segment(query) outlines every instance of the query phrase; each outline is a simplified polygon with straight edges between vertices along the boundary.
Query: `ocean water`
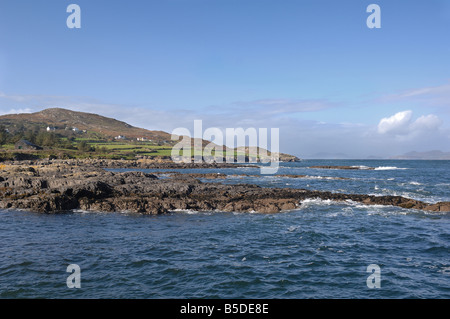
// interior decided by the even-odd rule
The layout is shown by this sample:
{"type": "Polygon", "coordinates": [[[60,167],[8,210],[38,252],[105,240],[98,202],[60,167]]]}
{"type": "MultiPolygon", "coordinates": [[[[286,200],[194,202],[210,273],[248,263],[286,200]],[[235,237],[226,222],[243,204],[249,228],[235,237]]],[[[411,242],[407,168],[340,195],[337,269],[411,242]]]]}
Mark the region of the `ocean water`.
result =
{"type": "MultiPolygon", "coordinates": [[[[450,213],[433,213],[387,206],[367,206],[351,202],[341,203],[312,199],[302,202],[298,209],[275,214],[182,211],[160,216],[144,216],[120,212],[112,213],[74,211],[56,215],[43,215],[31,212],[8,210],[0,211],[0,298],[296,298],[450,298],[450,213]],[[78,264],[81,270],[81,288],[68,289],[66,282],[68,264],[78,264]],[[372,264],[380,266],[380,288],[369,288],[367,267],[372,264]]],[[[255,183],[264,187],[289,187],[381,195],[399,195],[429,202],[450,201],[450,161],[343,161],[308,160],[298,163],[283,163],[278,174],[297,174],[310,176],[304,179],[269,176],[257,177],[235,176],[212,182],[235,183],[255,183]],[[344,165],[377,167],[377,170],[336,170],[308,169],[312,165],[344,165]],[[326,177],[346,177],[350,180],[334,180],[326,177]]],[[[230,174],[259,174],[259,168],[243,168],[208,170],[182,170],[186,172],[220,172],[230,174]]]]}

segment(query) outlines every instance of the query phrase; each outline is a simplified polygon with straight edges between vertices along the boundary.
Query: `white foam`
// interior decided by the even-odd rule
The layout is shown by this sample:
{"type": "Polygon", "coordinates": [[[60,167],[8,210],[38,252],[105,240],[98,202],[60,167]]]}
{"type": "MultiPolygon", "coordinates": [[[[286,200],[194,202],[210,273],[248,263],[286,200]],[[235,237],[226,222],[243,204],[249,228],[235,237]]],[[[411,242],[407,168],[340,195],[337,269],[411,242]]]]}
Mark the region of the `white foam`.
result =
{"type": "Polygon", "coordinates": [[[413,181],[412,181],[408,184],[415,185],[423,185],[421,183],[413,181]]]}
{"type": "Polygon", "coordinates": [[[188,209],[173,209],[175,210],[171,210],[171,212],[179,212],[188,214],[192,215],[194,214],[198,214],[199,212],[199,211],[188,209]]]}
{"type": "Polygon", "coordinates": [[[314,179],[325,180],[335,180],[339,178],[327,176],[306,176],[305,179],[309,179],[314,180],[314,179]]]}
{"type": "Polygon", "coordinates": [[[386,217],[394,215],[407,215],[410,213],[406,211],[385,211],[384,211],[376,209],[367,213],[369,214],[367,215],[372,216],[384,216],[386,217]]]}
{"type": "Polygon", "coordinates": [[[370,167],[362,165],[358,165],[360,166],[350,166],[354,168],[358,168],[364,170],[370,169],[370,167]]]}
{"type": "Polygon", "coordinates": [[[393,166],[380,166],[374,169],[377,170],[405,170],[409,168],[401,168],[393,166]]]}
{"type": "Polygon", "coordinates": [[[91,211],[79,209],[73,209],[72,212],[75,213],[87,214],[96,213],[100,213],[97,211],[91,211]]]}
{"type": "Polygon", "coordinates": [[[448,186],[446,187],[450,186],[450,183],[440,183],[435,185],[436,186],[448,186]]]}
{"type": "Polygon", "coordinates": [[[388,205],[378,205],[372,204],[374,205],[365,204],[361,204],[363,203],[352,201],[354,200],[347,199],[345,202],[352,206],[356,208],[369,208],[380,209],[386,207],[388,207],[388,205]]]}
{"type": "MultiPolygon", "coordinates": [[[[340,211],[330,212],[324,215],[328,217],[347,216],[353,216],[354,214],[353,209],[361,209],[368,210],[369,215],[382,213],[386,211],[386,208],[393,207],[389,205],[380,205],[364,204],[350,200],[350,199],[343,201],[323,200],[319,198],[314,199],[307,199],[302,201],[300,209],[304,209],[314,205],[318,206],[345,205],[340,211]]],[[[395,214],[406,214],[407,210],[396,210],[395,214]]],[[[390,214],[391,212],[387,213],[390,214]]]]}
{"type": "MultiPolygon", "coordinates": [[[[76,209],[72,209],[74,210],[70,210],[74,213],[85,215],[86,214],[99,215],[110,214],[110,212],[95,210],[88,210],[76,209]]],[[[117,211],[113,213],[129,213],[127,212],[117,211]]]]}
{"type": "MultiPolygon", "coordinates": [[[[249,210],[251,211],[243,211],[237,212],[239,211],[233,211],[232,214],[235,215],[253,214],[263,214],[254,210],[249,210]]],[[[219,211],[222,212],[224,211],[219,211]]]]}
{"type": "MultiPolygon", "coordinates": [[[[379,205],[364,205],[354,201],[350,200],[343,201],[329,200],[330,199],[325,200],[318,198],[312,199],[306,199],[300,202],[301,204],[300,209],[304,209],[313,206],[320,206],[343,205],[347,206],[343,208],[339,212],[329,213],[325,216],[331,217],[335,217],[341,215],[352,215],[354,210],[350,207],[362,208],[362,207],[366,208],[373,207],[379,205]]],[[[383,207],[382,204],[378,206],[383,207]]]]}
{"type": "Polygon", "coordinates": [[[329,206],[334,204],[338,204],[341,202],[330,200],[324,200],[319,198],[315,198],[313,199],[307,199],[303,200],[300,202],[301,206],[300,208],[304,208],[308,207],[312,205],[323,206],[329,206]]]}

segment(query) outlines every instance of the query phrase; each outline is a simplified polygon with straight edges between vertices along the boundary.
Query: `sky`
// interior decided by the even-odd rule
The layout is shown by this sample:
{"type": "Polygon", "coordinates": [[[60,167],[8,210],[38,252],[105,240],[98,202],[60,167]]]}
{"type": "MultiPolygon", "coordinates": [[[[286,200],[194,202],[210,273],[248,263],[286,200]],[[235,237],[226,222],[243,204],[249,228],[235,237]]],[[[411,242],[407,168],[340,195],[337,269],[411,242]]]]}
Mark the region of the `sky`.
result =
{"type": "Polygon", "coordinates": [[[60,107],[113,117],[139,127],[170,132],[179,126],[193,130],[195,120],[203,120],[203,128],[280,128],[280,150],[304,158],[331,157],[366,158],[371,156],[388,157],[411,151],[450,150],[450,0],[432,0],[189,0],[109,1],[103,0],[0,0],[0,114],[34,112],[51,107],[60,107]],[[365,10],[372,2],[381,8],[381,28],[368,28],[366,21],[370,14],[365,10]],[[72,2],[81,8],[81,28],[68,28],[66,22],[70,14],[65,11],[72,2]]]}

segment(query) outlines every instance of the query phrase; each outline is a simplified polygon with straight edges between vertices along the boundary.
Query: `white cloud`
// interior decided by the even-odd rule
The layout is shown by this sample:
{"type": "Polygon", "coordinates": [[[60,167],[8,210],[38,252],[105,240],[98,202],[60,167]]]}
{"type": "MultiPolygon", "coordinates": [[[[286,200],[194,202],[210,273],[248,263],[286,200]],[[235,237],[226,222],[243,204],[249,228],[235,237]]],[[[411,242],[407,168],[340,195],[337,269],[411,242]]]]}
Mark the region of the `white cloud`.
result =
{"type": "Polygon", "coordinates": [[[379,101],[382,102],[396,102],[400,101],[410,103],[419,103],[419,105],[437,107],[447,109],[450,105],[450,82],[439,86],[418,88],[412,89],[397,93],[381,97],[379,101]]]}
{"type": "Polygon", "coordinates": [[[434,130],[443,124],[443,122],[440,118],[433,114],[429,114],[429,115],[419,117],[415,122],[411,124],[410,128],[414,131],[423,130],[434,130]]]}
{"type": "Polygon", "coordinates": [[[381,119],[378,125],[378,132],[381,134],[391,133],[395,133],[400,134],[406,132],[407,134],[410,123],[412,115],[412,110],[406,110],[408,111],[399,112],[394,115],[393,116],[381,119]]]}
{"type": "Polygon", "coordinates": [[[266,115],[287,114],[309,112],[314,112],[323,110],[331,108],[336,106],[338,104],[328,100],[322,99],[259,99],[261,100],[235,102],[234,105],[241,109],[244,107],[248,110],[252,112],[257,111],[266,113],[266,115]]]}
{"type": "Polygon", "coordinates": [[[393,135],[401,137],[413,137],[419,134],[424,133],[428,133],[436,130],[442,125],[443,121],[437,116],[433,114],[425,115],[420,117],[414,121],[412,121],[413,112],[410,110],[405,111],[399,112],[389,117],[381,119],[378,125],[378,133],[383,134],[393,135]]]}
{"type": "Polygon", "coordinates": [[[0,110],[0,115],[13,114],[30,113],[31,113],[34,111],[30,108],[21,108],[19,109],[11,109],[7,111],[4,111],[0,110]]]}

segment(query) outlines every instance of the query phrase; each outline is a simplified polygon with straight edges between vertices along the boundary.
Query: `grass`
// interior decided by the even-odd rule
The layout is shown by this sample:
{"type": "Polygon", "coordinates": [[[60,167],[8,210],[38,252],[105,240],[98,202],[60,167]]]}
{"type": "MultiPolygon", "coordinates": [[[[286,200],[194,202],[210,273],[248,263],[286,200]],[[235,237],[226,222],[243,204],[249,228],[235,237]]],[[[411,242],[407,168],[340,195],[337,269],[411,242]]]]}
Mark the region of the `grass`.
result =
{"type": "Polygon", "coordinates": [[[88,144],[101,152],[102,148],[103,149],[107,150],[109,156],[119,156],[127,158],[134,158],[137,156],[171,156],[172,149],[172,145],[157,145],[151,142],[128,143],[124,142],[94,142],[90,141],[88,144]]]}
{"type": "MultiPolygon", "coordinates": [[[[11,160],[18,157],[33,158],[72,158],[76,159],[93,158],[120,159],[135,159],[141,156],[154,157],[159,156],[170,157],[172,154],[172,145],[168,144],[164,145],[156,145],[151,142],[128,142],[120,141],[106,142],[103,140],[96,141],[88,138],[76,138],[71,144],[76,148],[79,142],[85,141],[96,150],[88,153],[75,149],[49,148],[45,148],[41,151],[20,151],[15,149],[13,144],[3,145],[0,149],[0,160],[11,160]]],[[[191,156],[198,155],[202,155],[202,151],[191,149],[185,149],[191,156]]],[[[234,152],[234,156],[245,155],[243,152],[234,152]]],[[[183,150],[180,150],[179,156],[183,155],[183,150]]],[[[215,156],[214,150],[211,155],[215,156]]],[[[223,155],[226,155],[224,151],[223,155]]]]}
{"type": "Polygon", "coordinates": [[[14,150],[15,148],[14,144],[7,144],[2,146],[1,145],[0,150],[3,149],[10,150],[14,150]]]}
{"type": "Polygon", "coordinates": [[[89,142],[90,145],[96,147],[105,147],[109,149],[135,149],[144,148],[161,149],[168,148],[171,146],[169,145],[165,145],[161,146],[149,143],[145,143],[145,142],[137,144],[126,143],[120,142],[89,142]]]}

